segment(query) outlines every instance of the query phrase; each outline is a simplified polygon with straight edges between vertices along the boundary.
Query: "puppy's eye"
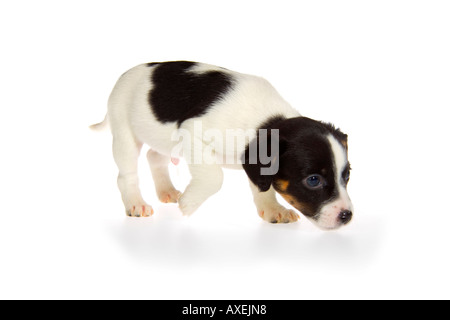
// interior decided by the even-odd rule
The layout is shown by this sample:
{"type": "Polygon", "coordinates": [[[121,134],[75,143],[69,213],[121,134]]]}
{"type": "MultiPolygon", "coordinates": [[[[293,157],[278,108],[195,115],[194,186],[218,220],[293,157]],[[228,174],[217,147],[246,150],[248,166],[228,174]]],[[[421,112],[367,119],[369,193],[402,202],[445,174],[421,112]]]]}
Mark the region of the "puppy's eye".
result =
{"type": "Polygon", "coordinates": [[[347,182],[349,181],[350,177],[350,172],[348,171],[349,172],[345,173],[344,177],[344,181],[347,182]]]}
{"type": "Polygon", "coordinates": [[[322,187],[323,187],[325,182],[323,177],[320,175],[315,174],[308,177],[303,181],[304,185],[310,189],[318,189],[322,187]]]}
{"type": "Polygon", "coordinates": [[[350,168],[346,170],[345,170],[342,175],[343,179],[346,184],[349,182],[350,176],[350,168]]]}

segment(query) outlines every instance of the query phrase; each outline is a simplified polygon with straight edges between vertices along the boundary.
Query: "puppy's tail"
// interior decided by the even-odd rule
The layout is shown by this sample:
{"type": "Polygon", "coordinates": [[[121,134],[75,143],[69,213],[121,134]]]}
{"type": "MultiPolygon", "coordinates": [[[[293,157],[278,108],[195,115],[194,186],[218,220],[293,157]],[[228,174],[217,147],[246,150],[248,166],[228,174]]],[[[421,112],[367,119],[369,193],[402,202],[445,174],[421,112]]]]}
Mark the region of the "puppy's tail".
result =
{"type": "Polygon", "coordinates": [[[106,114],[104,120],[102,122],[95,124],[91,125],[89,128],[94,131],[104,131],[109,125],[108,114],[106,114]]]}

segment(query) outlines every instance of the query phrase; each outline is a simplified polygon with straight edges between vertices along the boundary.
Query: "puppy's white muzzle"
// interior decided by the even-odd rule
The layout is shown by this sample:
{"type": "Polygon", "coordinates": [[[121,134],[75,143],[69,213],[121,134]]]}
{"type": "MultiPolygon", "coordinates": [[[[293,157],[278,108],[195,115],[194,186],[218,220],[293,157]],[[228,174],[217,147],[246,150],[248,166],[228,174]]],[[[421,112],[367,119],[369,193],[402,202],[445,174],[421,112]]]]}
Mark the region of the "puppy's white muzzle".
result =
{"type": "Polygon", "coordinates": [[[349,197],[346,192],[344,195],[333,201],[327,204],[321,209],[319,214],[315,216],[312,220],[317,226],[323,229],[329,230],[336,229],[342,226],[348,224],[352,220],[353,214],[353,206],[349,197]]]}

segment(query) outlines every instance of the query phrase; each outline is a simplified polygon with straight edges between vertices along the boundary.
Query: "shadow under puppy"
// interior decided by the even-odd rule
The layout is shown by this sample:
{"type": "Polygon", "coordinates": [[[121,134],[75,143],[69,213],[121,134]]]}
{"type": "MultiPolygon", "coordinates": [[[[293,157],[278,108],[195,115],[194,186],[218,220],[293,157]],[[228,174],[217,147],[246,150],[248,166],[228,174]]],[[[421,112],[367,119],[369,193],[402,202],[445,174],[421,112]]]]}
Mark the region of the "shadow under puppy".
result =
{"type": "Polygon", "coordinates": [[[209,197],[221,189],[223,179],[223,168],[244,169],[248,176],[258,214],[265,220],[272,223],[287,223],[297,221],[299,217],[297,213],[280,205],[276,198],[276,191],[299,211],[322,229],[335,229],[349,222],[352,217],[352,204],[347,192],[350,170],[347,154],[347,136],[332,125],[303,117],[283,99],[267,80],[259,77],[243,74],[207,64],[185,61],[142,64],[124,73],[117,82],[108,100],[108,111],[104,121],[91,127],[95,129],[109,124],[113,137],[113,155],[119,169],[118,184],[127,214],[138,217],[153,215],[153,209],[144,201],[139,188],[137,165],[139,153],[144,143],[150,146],[147,157],[159,199],[164,202],[178,202],[183,215],[190,215],[209,197]],[[184,193],[175,189],[169,177],[168,166],[170,162],[176,163],[182,155],[187,161],[192,178],[184,193]],[[224,140],[231,135],[233,143],[224,140]]]}

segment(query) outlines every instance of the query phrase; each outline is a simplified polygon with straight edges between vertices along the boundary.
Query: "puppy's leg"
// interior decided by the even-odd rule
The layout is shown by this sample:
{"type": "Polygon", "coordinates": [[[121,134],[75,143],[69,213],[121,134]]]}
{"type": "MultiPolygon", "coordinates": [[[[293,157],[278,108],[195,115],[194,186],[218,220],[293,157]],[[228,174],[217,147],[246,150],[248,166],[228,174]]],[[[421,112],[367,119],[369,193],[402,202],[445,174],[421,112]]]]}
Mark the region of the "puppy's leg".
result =
{"type": "Polygon", "coordinates": [[[203,164],[199,165],[195,164],[190,164],[189,168],[192,178],[186,189],[179,199],[179,205],[180,209],[184,215],[190,215],[208,198],[220,190],[223,182],[223,174],[222,169],[219,165],[213,164],[203,164]]]}
{"type": "Polygon", "coordinates": [[[147,154],[147,158],[149,163],[157,194],[160,201],[166,203],[176,203],[181,194],[181,192],[175,189],[171,181],[168,169],[168,166],[170,161],[170,157],[165,156],[150,149],[147,154]]]}
{"type": "Polygon", "coordinates": [[[142,143],[136,141],[132,133],[126,130],[122,130],[119,134],[113,136],[113,151],[114,159],[119,169],[118,182],[118,186],[121,193],[123,202],[128,216],[142,217],[146,217],[153,214],[153,210],[143,199],[140,192],[137,172],[138,162],[138,158],[142,145],[142,143]]]}
{"type": "Polygon", "coordinates": [[[264,192],[260,192],[257,186],[256,186],[250,181],[249,181],[252,192],[259,216],[264,220],[271,223],[289,223],[297,221],[299,219],[299,215],[293,210],[287,209],[277,202],[276,193],[272,186],[268,191],[264,192]]]}

